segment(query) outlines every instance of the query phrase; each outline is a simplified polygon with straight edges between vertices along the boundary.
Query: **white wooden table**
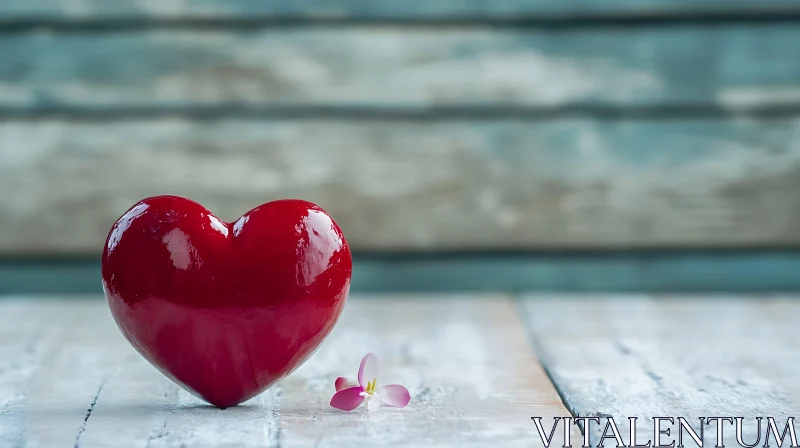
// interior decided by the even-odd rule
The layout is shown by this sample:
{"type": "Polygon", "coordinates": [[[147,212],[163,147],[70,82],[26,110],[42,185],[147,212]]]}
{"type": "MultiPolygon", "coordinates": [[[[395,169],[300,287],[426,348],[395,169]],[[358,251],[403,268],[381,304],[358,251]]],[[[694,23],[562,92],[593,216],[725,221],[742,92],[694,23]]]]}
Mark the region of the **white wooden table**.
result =
{"type": "MultiPolygon", "coordinates": [[[[784,419],[800,409],[800,390],[795,369],[800,358],[793,340],[800,303],[790,298],[691,298],[520,296],[351,297],[336,329],[313,357],[286,380],[243,405],[223,411],[206,405],[164,378],[129,346],[117,329],[101,297],[58,298],[0,297],[0,447],[101,447],[488,446],[541,446],[531,416],[538,416],[601,415],[650,417],[654,416],[769,415],[784,419]],[[346,413],[328,407],[336,376],[354,377],[360,357],[372,350],[381,360],[381,380],[405,384],[413,397],[408,408],[346,413]]],[[[579,446],[582,433],[574,427],[573,446],[579,446]]]]}

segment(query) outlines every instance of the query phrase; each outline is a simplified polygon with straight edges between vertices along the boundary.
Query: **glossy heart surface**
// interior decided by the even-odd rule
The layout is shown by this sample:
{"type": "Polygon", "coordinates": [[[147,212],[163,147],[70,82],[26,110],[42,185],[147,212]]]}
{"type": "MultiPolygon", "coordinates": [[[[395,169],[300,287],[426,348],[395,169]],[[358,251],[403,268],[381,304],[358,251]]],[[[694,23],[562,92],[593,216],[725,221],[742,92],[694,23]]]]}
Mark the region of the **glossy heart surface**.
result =
{"type": "Polygon", "coordinates": [[[198,203],[176,196],[159,196],[142,200],[126,212],[113,226],[107,238],[102,260],[102,275],[104,291],[113,316],[124,335],[141,354],[164,374],[197,396],[218,407],[234,406],[260,393],[303,363],[330,333],[342,311],[349,289],[352,267],[351,254],[342,232],[330,216],[315,204],[299,200],[282,200],[266,203],[248,212],[233,223],[222,222],[198,203]]]}

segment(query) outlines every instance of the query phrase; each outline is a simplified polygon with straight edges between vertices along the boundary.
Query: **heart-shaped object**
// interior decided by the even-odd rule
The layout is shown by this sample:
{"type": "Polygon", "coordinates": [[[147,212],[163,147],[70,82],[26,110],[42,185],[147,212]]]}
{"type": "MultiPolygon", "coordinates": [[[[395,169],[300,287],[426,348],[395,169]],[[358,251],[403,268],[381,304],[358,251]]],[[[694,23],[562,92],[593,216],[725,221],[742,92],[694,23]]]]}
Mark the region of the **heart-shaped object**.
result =
{"type": "Polygon", "coordinates": [[[258,394],[302,364],[314,351],[333,328],[343,308],[349,289],[352,267],[351,254],[341,230],[326,212],[314,204],[299,200],[282,200],[266,203],[248,212],[233,223],[222,222],[198,203],[177,196],[159,196],[143,200],[132,207],[114,224],[107,239],[102,260],[103,286],[112,314],[123,334],[142,355],[168,377],[207,402],[222,408],[236,405],[258,394]]]}

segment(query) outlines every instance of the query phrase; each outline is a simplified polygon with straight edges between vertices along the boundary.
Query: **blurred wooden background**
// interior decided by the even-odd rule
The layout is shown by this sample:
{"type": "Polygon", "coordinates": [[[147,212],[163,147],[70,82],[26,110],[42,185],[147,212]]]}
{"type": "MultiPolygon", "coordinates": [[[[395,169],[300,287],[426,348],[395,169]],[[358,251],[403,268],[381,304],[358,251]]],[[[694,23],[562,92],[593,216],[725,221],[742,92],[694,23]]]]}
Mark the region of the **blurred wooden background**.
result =
{"type": "Polygon", "coordinates": [[[353,446],[457,440],[527,445],[533,408],[543,401],[560,406],[554,391],[531,387],[545,370],[573,415],[627,416],[680,415],[789,415],[797,406],[795,327],[797,295],[771,296],[775,290],[800,292],[800,0],[0,0],[0,319],[0,385],[4,385],[8,418],[0,421],[0,441],[59,440],[88,447],[126,439],[173,445],[202,438],[304,445],[311,440],[353,446]],[[138,199],[155,194],[179,194],[201,202],[223,219],[233,220],[256,204],[283,197],[300,197],[318,203],[334,215],[355,250],[352,292],[378,292],[369,300],[353,300],[331,341],[386,354],[414,394],[417,418],[387,419],[372,432],[352,431],[327,414],[319,378],[333,377],[358,362],[323,348],[304,368],[244,413],[218,415],[186,407],[185,399],[130,350],[125,352],[101,301],[33,300],[38,293],[66,299],[73,293],[101,294],[99,256],[110,225],[138,199]],[[447,292],[492,291],[487,297],[386,296],[385,292],[447,292]],[[750,295],[646,295],[641,292],[755,292],[750,295]],[[529,291],[580,291],[573,298],[529,291]],[[637,292],[630,295],[596,295],[599,290],[637,292]]]}
{"type": "Polygon", "coordinates": [[[138,199],[155,194],[178,194],[197,200],[228,221],[258,204],[281,197],[301,197],[318,203],[333,215],[356,250],[427,251],[449,250],[791,247],[800,244],[800,4],[795,0],[616,0],[374,1],[166,0],[6,0],[0,3],[0,244],[0,255],[98,255],[111,223],[138,199]]]}

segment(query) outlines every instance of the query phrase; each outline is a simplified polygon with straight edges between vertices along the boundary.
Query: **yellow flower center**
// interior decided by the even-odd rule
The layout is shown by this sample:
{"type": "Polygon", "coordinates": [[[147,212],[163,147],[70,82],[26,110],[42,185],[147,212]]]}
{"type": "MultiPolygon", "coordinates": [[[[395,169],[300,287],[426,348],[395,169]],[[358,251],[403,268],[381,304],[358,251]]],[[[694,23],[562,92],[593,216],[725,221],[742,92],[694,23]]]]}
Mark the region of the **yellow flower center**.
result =
{"type": "Polygon", "coordinates": [[[370,395],[373,395],[375,391],[376,385],[376,379],[374,379],[370,382],[368,382],[365,392],[370,395]]]}

